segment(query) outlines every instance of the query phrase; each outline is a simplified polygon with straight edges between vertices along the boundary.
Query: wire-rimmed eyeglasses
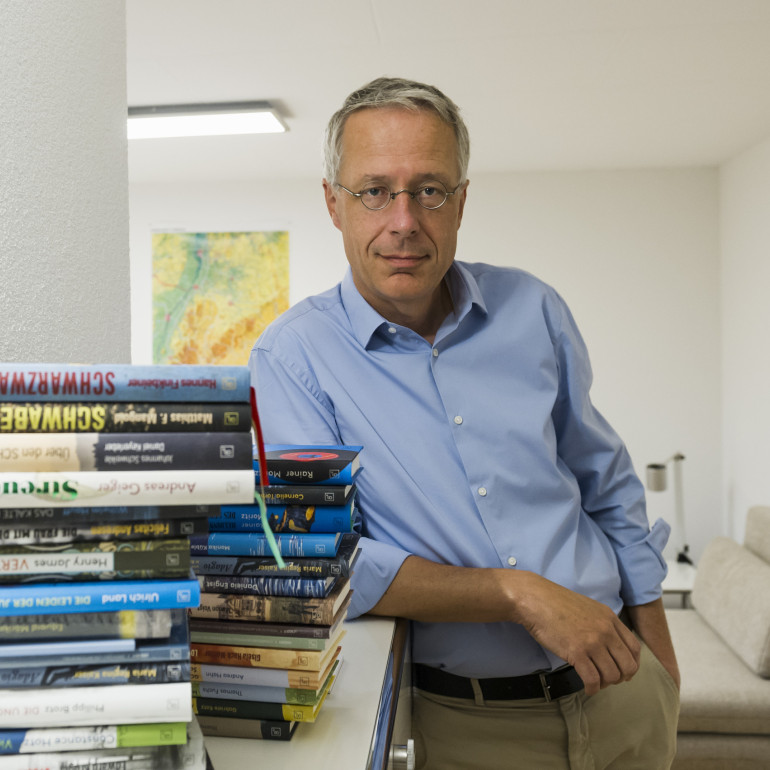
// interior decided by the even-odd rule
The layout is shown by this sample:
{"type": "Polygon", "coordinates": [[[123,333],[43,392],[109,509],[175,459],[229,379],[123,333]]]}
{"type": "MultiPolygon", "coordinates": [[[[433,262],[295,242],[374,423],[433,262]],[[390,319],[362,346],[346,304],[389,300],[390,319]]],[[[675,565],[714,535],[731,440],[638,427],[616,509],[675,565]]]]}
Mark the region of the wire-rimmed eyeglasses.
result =
{"type": "Polygon", "coordinates": [[[356,193],[338,183],[336,185],[352,196],[359,198],[364,206],[370,210],[379,210],[383,209],[400,194],[406,193],[422,207],[429,210],[434,210],[442,207],[450,195],[454,195],[461,186],[462,182],[449,192],[441,182],[431,181],[423,184],[414,191],[403,189],[393,193],[387,185],[372,185],[356,193]]]}

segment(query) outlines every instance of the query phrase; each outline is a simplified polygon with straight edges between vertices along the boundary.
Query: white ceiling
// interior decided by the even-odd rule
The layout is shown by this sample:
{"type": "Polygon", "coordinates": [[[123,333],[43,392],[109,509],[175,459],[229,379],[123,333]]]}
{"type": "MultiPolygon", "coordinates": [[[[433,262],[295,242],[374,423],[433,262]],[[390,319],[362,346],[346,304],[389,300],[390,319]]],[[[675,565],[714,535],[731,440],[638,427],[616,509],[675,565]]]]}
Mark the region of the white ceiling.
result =
{"type": "Polygon", "coordinates": [[[350,91],[379,75],[396,75],[433,83],[459,104],[472,135],[471,171],[659,167],[717,165],[770,135],[770,0],[127,0],[127,92],[129,105],[269,99],[279,106],[290,131],[284,135],[133,141],[129,147],[129,178],[132,183],[321,176],[321,139],[325,123],[350,91]]]}

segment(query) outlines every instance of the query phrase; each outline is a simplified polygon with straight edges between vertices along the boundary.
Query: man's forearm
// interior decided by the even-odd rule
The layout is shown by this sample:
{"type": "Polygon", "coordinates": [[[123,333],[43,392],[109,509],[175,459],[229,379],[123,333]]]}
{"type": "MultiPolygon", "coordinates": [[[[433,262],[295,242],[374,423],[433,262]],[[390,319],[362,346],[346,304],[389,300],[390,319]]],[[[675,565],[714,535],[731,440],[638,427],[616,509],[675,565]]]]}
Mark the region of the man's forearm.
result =
{"type": "Polygon", "coordinates": [[[678,665],[665,614],[662,598],[647,604],[627,607],[632,626],[637,633],[670,674],[679,688],[680,685],[680,677],[678,665]]]}
{"type": "Polygon", "coordinates": [[[569,590],[531,572],[520,570],[469,568],[438,564],[411,555],[404,562],[390,586],[373,610],[373,614],[396,616],[427,622],[512,622],[521,624],[542,645],[573,665],[584,681],[587,693],[592,694],[606,686],[630,679],[638,669],[640,646],[636,638],[607,606],[569,590]]]}

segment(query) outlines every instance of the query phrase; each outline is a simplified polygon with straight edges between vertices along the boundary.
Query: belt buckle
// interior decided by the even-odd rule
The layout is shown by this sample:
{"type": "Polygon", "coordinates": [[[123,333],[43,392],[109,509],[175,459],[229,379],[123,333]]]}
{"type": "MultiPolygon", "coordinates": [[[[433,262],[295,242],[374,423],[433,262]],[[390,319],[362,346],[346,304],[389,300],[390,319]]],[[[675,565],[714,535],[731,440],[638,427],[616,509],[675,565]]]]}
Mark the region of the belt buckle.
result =
{"type": "Polygon", "coordinates": [[[547,676],[547,672],[539,672],[539,677],[541,686],[543,690],[543,694],[547,702],[551,702],[552,700],[550,692],[551,686],[548,681],[547,676]]]}

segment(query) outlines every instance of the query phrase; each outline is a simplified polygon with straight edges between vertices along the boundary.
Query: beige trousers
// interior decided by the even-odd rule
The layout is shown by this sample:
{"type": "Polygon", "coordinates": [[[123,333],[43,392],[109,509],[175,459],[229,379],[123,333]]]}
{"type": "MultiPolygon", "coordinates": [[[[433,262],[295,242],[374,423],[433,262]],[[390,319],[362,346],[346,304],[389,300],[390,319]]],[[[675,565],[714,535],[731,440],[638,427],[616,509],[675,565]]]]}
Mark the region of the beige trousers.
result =
{"type": "Polygon", "coordinates": [[[491,701],[451,698],[415,690],[412,729],[416,753],[416,768],[422,770],[668,770],[676,752],[676,731],[679,707],[678,691],[671,677],[644,644],[640,668],[631,681],[606,688],[590,698],[581,692],[550,702],[540,699],[521,701],[491,701]]]}

